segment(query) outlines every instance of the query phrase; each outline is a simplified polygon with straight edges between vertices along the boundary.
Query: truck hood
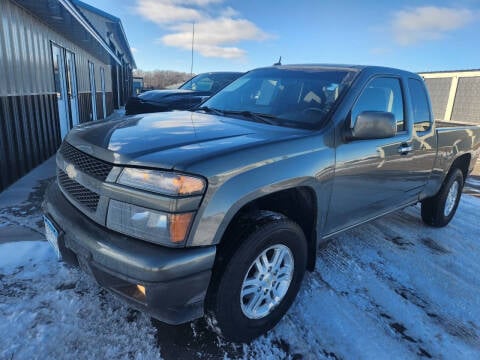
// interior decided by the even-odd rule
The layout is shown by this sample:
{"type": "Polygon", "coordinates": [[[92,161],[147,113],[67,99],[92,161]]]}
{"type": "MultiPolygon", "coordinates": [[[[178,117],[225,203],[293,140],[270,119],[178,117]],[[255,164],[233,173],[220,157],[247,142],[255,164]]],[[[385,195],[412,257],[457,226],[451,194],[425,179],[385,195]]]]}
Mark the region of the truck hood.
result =
{"type": "Polygon", "coordinates": [[[271,142],[279,141],[292,137],[296,137],[309,133],[309,131],[258,123],[239,119],[186,111],[175,111],[174,112],[147,114],[127,117],[121,120],[112,120],[93,122],[76,127],[68,134],[66,141],[80,150],[95,157],[114,164],[151,167],[157,168],[185,170],[191,164],[200,162],[212,157],[271,142]]]}
{"type": "Polygon", "coordinates": [[[210,92],[202,91],[198,91],[179,89],[172,89],[168,90],[153,90],[143,94],[141,94],[136,98],[140,101],[163,102],[173,101],[176,99],[185,97],[186,98],[197,96],[210,96],[211,94],[210,92]]]}

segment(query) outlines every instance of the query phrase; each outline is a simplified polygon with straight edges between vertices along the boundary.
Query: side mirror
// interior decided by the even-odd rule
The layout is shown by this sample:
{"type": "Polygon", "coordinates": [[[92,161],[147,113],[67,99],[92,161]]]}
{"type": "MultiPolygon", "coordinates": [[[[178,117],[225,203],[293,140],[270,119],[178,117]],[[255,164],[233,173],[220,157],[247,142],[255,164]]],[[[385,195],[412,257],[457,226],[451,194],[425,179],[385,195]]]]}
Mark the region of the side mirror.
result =
{"type": "Polygon", "coordinates": [[[353,140],[380,139],[394,137],[397,131],[397,127],[394,114],[390,112],[372,111],[364,111],[358,115],[355,121],[351,126],[346,139],[353,140]]]}

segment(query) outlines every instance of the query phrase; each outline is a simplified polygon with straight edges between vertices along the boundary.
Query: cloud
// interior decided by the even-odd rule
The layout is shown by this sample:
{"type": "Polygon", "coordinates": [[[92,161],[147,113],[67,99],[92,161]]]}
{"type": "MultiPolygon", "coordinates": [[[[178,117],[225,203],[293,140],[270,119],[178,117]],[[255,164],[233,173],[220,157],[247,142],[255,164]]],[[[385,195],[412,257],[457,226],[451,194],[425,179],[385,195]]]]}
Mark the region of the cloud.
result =
{"type": "Polygon", "coordinates": [[[391,53],[392,50],[390,48],[382,47],[377,47],[370,49],[370,53],[374,55],[386,55],[390,53],[391,53]]]}
{"type": "Polygon", "coordinates": [[[175,2],[163,1],[163,2],[152,0],[140,0],[137,5],[136,12],[149,20],[158,24],[167,24],[182,21],[190,22],[201,19],[202,15],[200,11],[195,9],[179,5],[175,2]]]}
{"type": "MultiPolygon", "coordinates": [[[[221,18],[204,20],[195,25],[195,38],[194,36],[195,49],[205,57],[237,58],[245,56],[245,51],[236,47],[222,45],[234,44],[243,40],[263,40],[269,37],[253,23],[245,19],[235,19],[223,17],[221,18]]],[[[192,24],[180,24],[173,28],[174,32],[164,36],[159,40],[165,45],[179,47],[187,50],[191,49],[192,37],[192,24]]]]}
{"type": "Polygon", "coordinates": [[[271,37],[252,22],[241,17],[237,11],[229,6],[222,6],[223,0],[164,0],[160,1],[150,0],[138,0],[135,11],[142,16],[158,25],[168,32],[157,41],[167,46],[175,47],[190,51],[192,43],[192,23],[195,23],[194,50],[204,56],[231,59],[244,57],[247,52],[235,45],[242,41],[261,41],[271,37]]]}
{"type": "Polygon", "coordinates": [[[229,6],[221,11],[220,16],[223,17],[236,17],[240,16],[240,13],[236,10],[233,8],[229,6]]]}
{"type": "Polygon", "coordinates": [[[398,11],[393,15],[392,29],[395,41],[399,44],[405,46],[412,45],[420,42],[439,39],[445,36],[449,32],[462,27],[474,20],[474,14],[471,10],[442,7],[428,6],[398,11]]]}
{"type": "Polygon", "coordinates": [[[221,3],[224,1],[222,0],[170,0],[172,3],[188,5],[204,6],[217,3],[221,3]]]}
{"type": "Polygon", "coordinates": [[[132,53],[133,54],[138,53],[138,49],[134,47],[130,47],[130,49],[132,53]]]}

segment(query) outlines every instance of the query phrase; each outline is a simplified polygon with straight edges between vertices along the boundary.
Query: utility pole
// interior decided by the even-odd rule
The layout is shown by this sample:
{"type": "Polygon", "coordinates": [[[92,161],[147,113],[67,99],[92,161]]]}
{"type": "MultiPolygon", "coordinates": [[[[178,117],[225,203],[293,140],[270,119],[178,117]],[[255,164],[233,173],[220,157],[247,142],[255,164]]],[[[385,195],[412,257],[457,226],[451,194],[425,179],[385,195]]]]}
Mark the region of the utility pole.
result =
{"type": "Polygon", "coordinates": [[[194,48],[194,44],[195,26],[195,22],[193,22],[192,25],[192,38],[191,55],[191,76],[193,76],[193,66],[194,48]]]}

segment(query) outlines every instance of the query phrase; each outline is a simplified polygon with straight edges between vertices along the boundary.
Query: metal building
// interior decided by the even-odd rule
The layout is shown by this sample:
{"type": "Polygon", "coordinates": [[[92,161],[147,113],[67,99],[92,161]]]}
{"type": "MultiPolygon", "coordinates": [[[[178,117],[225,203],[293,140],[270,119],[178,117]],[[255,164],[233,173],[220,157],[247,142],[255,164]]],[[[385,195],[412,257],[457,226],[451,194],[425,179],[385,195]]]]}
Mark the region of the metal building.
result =
{"type": "Polygon", "coordinates": [[[460,71],[425,72],[419,74],[424,78],[430,94],[433,110],[436,119],[443,120],[480,124],[480,70],[464,70],[460,71]]]}
{"type": "Polygon", "coordinates": [[[55,153],[62,139],[74,125],[105,118],[125,102],[132,92],[132,69],[136,66],[121,23],[119,19],[98,9],[76,0],[0,0],[0,191],[55,153]]]}

